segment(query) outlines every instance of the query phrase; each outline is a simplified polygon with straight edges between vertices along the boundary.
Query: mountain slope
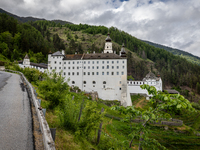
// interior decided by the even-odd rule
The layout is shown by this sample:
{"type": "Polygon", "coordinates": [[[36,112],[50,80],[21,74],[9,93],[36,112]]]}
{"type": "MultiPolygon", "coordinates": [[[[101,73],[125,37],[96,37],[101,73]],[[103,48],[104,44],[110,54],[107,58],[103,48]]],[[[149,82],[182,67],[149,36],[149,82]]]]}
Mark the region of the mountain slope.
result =
{"type": "Polygon", "coordinates": [[[182,57],[193,63],[200,65],[200,57],[194,55],[190,53],[177,49],[176,49],[162,45],[158,44],[148,41],[143,41],[146,43],[155,47],[163,49],[168,51],[175,55],[181,56],[182,57]]]}
{"type": "MultiPolygon", "coordinates": [[[[14,18],[23,23],[31,21],[35,22],[33,21],[46,20],[46,19],[39,18],[29,17],[20,17],[11,13],[8,12],[0,8],[0,13],[4,13],[14,18]]],[[[67,21],[57,20],[50,20],[56,23],[60,23],[61,25],[68,24],[74,24],[72,23],[67,21]]]]}

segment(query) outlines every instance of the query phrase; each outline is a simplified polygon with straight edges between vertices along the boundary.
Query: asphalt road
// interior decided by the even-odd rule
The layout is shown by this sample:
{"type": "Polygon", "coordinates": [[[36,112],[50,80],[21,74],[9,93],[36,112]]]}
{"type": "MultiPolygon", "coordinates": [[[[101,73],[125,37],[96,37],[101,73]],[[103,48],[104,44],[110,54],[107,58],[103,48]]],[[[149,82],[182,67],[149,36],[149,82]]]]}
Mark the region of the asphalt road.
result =
{"type": "Polygon", "coordinates": [[[22,82],[19,75],[15,74],[8,73],[0,71],[0,150],[32,150],[34,149],[33,142],[32,123],[30,105],[26,90],[21,84],[22,82]]]}

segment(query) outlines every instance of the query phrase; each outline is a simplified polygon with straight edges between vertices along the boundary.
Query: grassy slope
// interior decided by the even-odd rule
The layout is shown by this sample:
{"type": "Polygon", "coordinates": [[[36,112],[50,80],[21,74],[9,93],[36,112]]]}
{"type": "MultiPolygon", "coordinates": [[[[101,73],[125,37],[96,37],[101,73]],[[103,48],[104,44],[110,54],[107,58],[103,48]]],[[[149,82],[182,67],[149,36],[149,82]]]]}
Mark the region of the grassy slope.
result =
{"type": "MultiPolygon", "coordinates": [[[[96,133],[93,133],[94,139],[92,143],[84,139],[85,138],[77,140],[75,137],[74,133],[66,130],[60,125],[59,116],[60,111],[57,109],[53,111],[47,110],[46,117],[48,123],[51,128],[56,128],[56,149],[60,150],[63,149],[69,149],[77,150],[81,149],[85,150],[90,149],[108,149],[117,144],[119,145],[118,148],[119,149],[126,147],[129,143],[131,139],[128,135],[130,134],[131,130],[129,124],[116,120],[112,118],[104,117],[103,121],[102,134],[103,135],[100,142],[101,147],[100,148],[95,145],[96,137],[96,133]],[[109,139],[109,147],[103,143],[109,139]],[[105,134],[106,136],[108,138],[105,138],[105,134]]],[[[200,137],[194,135],[191,129],[193,122],[188,126],[184,125],[180,127],[170,127],[166,130],[163,128],[166,126],[158,125],[147,125],[147,128],[151,128],[151,133],[149,133],[149,136],[158,140],[161,144],[165,146],[171,150],[178,149],[176,150],[187,149],[197,149],[200,145],[200,137]]],[[[133,105],[140,108],[144,109],[148,108],[148,101],[144,97],[136,95],[137,96],[132,96],[133,105]]],[[[119,112],[113,111],[107,106],[99,102],[98,107],[100,110],[104,106],[106,113],[118,117],[123,117],[123,115],[120,115],[119,112]]],[[[134,139],[133,144],[131,149],[134,150],[138,149],[138,141],[134,139]]],[[[45,108],[48,102],[42,99],[42,107],[45,108]]],[[[178,118],[184,120],[184,124],[189,118],[185,117],[183,118],[178,118]]],[[[194,116],[188,120],[190,122],[194,121],[194,116]]],[[[75,93],[71,93],[72,95],[79,96],[79,95],[75,93]]],[[[134,124],[131,125],[134,126],[134,124]]]]}
{"type": "MultiPolygon", "coordinates": [[[[49,29],[52,36],[57,33],[62,40],[63,40],[66,47],[70,46],[68,45],[70,41],[70,40],[67,39],[67,34],[69,33],[72,38],[75,39],[75,35],[79,36],[76,42],[77,43],[81,43],[82,47],[85,53],[86,52],[87,52],[89,48],[91,49],[93,43],[98,49],[102,49],[103,51],[105,44],[105,40],[107,36],[106,35],[98,34],[95,35],[84,33],[81,31],[72,31],[66,27],[58,28],[60,27],[50,27],[49,29]],[[82,41],[82,37],[86,38],[85,39],[85,41],[82,41]]],[[[130,49],[125,48],[126,52],[128,53],[128,52],[132,53],[132,59],[133,59],[138,62],[143,61],[144,61],[144,59],[140,58],[136,53],[129,50],[130,49]]],[[[122,50],[121,49],[121,45],[113,41],[112,40],[113,49],[114,51],[118,49],[122,50]]],[[[146,60],[149,71],[152,65],[153,67],[155,63],[152,61],[148,59],[146,60]]],[[[155,71],[158,69],[154,68],[154,72],[155,71]]]]}

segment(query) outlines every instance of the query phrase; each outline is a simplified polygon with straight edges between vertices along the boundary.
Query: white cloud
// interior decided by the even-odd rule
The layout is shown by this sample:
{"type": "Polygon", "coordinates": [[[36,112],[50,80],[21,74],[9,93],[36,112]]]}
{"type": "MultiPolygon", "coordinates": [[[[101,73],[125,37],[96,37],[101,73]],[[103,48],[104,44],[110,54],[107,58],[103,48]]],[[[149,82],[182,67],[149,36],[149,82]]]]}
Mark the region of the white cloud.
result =
{"type": "Polygon", "coordinates": [[[73,0],[9,0],[5,1],[0,1],[0,7],[10,12],[20,16],[31,16],[53,20],[51,19],[60,19],[70,21],[77,24],[82,23],[92,24],[97,25],[104,25],[108,27],[113,26],[125,31],[140,39],[147,40],[157,43],[162,44],[187,51],[200,57],[200,53],[199,48],[200,44],[200,5],[199,0],[151,0],[151,4],[149,0],[132,0],[128,1],[120,2],[120,0],[73,0]]]}

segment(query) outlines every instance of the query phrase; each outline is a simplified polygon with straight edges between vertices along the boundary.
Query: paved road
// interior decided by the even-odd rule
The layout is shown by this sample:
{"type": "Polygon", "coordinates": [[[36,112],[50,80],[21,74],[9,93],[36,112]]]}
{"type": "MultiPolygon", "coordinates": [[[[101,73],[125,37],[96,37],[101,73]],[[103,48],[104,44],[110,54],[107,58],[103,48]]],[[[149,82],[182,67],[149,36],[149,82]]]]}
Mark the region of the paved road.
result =
{"type": "Polygon", "coordinates": [[[27,94],[26,89],[22,88],[21,84],[22,82],[19,75],[4,72],[0,71],[0,150],[33,150],[34,148],[33,144],[32,127],[32,121],[31,116],[30,105],[27,94]]]}

